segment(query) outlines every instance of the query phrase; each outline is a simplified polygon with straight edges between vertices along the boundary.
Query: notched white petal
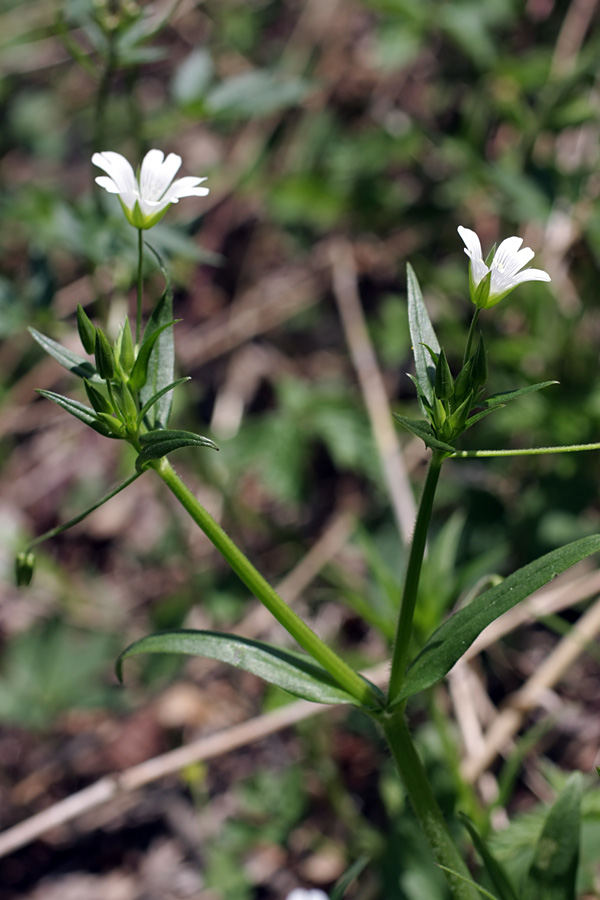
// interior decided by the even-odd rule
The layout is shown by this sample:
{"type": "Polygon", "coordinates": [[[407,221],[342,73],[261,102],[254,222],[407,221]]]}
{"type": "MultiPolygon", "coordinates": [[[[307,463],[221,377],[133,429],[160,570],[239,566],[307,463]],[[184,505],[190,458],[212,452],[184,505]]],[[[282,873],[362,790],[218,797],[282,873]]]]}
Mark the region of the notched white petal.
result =
{"type": "Polygon", "coordinates": [[[463,226],[458,226],[457,230],[465,245],[465,253],[473,259],[482,259],[482,252],[480,240],[475,232],[463,226]]]}

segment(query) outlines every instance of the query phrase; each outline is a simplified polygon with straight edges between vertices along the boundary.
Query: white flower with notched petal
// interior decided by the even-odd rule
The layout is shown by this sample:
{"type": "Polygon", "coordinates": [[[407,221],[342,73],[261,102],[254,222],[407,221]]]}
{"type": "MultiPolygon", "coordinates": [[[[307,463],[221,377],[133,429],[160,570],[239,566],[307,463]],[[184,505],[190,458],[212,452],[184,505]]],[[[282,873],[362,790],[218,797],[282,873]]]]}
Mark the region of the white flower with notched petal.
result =
{"type": "Polygon", "coordinates": [[[286,900],[328,900],[327,895],[319,889],[308,889],[296,888],[287,896],[286,900]]]}
{"type": "Polygon", "coordinates": [[[181,157],[173,153],[164,158],[164,152],[153,148],[145,156],[142,162],[138,179],[127,159],[118,153],[110,151],[95,153],[92,158],[92,163],[108,174],[95,178],[96,182],[110,193],[117,194],[128,221],[137,229],[149,229],[159,221],[172,203],[176,203],[182,198],[190,196],[206,196],[209,192],[208,188],[198,186],[206,179],[191,176],[173,180],[182,163],[181,157]]]}
{"type": "Polygon", "coordinates": [[[501,243],[491,259],[483,260],[480,240],[475,232],[460,225],[457,230],[465,245],[465,252],[470,260],[470,285],[471,299],[478,308],[488,308],[496,304],[515,288],[518,284],[529,281],[551,281],[550,276],[543,270],[532,268],[523,268],[534,256],[534,252],[528,247],[521,248],[522,239],[515,236],[507,238],[501,243]]]}

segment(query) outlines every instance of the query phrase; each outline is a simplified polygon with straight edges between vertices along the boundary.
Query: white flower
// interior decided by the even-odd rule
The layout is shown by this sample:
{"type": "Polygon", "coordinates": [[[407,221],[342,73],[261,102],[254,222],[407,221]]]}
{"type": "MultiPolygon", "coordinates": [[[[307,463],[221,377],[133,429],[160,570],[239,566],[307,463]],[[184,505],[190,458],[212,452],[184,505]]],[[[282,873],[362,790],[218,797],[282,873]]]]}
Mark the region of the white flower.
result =
{"type": "Polygon", "coordinates": [[[286,900],[328,900],[327,895],[319,889],[308,889],[296,888],[287,896],[286,900]]]}
{"type": "Polygon", "coordinates": [[[164,152],[153,148],[145,156],[142,162],[138,179],[127,159],[120,154],[110,150],[93,154],[92,163],[108,174],[96,178],[96,183],[111,193],[117,194],[128,221],[138,229],[149,229],[160,220],[171,204],[184,197],[193,196],[204,196],[210,192],[208,188],[198,186],[206,179],[190,176],[173,180],[182,163],[181,157],[173,153],[164,158],[164,152]]]}
{"type": "Polygon", "coordinates": [[[471,299],[478,308],[487,308],[496,304],[519,284],[528,281],[551,281],[550,276],[543,270],[532,268],[523,268],[534,256],[534,252],[528,247],[521,248],[522,239],[515,236],[505,239],[498,247],[489,266],[483,259],[480,240],[475,232],[460,225],[457,230],[465,245],[465,253],[470,259],[470,277],[471,299]]]}

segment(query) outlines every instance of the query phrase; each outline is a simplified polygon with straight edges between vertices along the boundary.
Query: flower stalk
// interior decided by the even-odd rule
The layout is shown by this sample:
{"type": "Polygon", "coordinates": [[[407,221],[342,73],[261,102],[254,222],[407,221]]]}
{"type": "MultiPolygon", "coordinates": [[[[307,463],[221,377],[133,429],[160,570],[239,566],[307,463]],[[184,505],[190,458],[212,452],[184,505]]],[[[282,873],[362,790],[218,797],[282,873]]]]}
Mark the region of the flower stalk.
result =
{"type": "Polygon", "coordinates": [[[303,648],[334,677],[338,684],[367,708],[381,708],[381,702],[371,685],[341,659],[328,645],[324,643],[284,601],[251,563],[221,527],[204,508],[179,477],[165,457],[152,466],[184,508],[249,589],[303,648]]]}
{"type": "Polygon", "coordinates": [[[432,456],[419,506],[407,567],[397,626],[388,693],[388,701],[390,705],[394,703],[400,692],[405,675],[412,636],[414,614],[422,565],[435,494],[445,454],[435,450],[432,456]]]}

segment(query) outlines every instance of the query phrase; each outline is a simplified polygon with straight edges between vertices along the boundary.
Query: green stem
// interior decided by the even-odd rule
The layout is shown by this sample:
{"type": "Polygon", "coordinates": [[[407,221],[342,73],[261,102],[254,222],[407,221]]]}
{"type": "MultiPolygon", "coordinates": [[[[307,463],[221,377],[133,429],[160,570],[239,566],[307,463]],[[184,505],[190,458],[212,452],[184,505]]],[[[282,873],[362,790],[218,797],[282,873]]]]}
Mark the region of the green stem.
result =
{"type": "Polygon", "coordinates": [[[466,364],[471,354],[471,349],[479,316],[481,311],[480,308],[476,308],[472,318],[467,340],[463,362],[463,366],[466,364]]]}
{"type": "Polygon", "coordinates": [[[31,541],[27,546],[25,553],[31,550],[37,545],[62,533],[80,522],[127,487],[137,479],[142,473],[137,472],[115,487],[107,494],[82,512],[73,517],[66,522],[53,528],[31,541]]]}
{"type": "Polygon", "coordinates": [[[321,641],[296,613],[290,608],[255,568],[226,533],[202,506],[176,473],[165,457],[154,465],[154,469],[191,517],[226,560],[242,581],[302,647],[333,676],[340,686],[364,706],[381,708],[382,701],[372,685],[360,676],[339,657],[328,645],[321,641]]]}
{"type": "Polygon", "coordinates": [[[566,452],[577,452],[593,450],[600,450],[600,443],[591,443],[587,444],[566,445],[517,449],[492,450],[455,451],[451,459],[477,458],[523,456],[531,455],[554,454],[566,452]]]}
{"type": "Polygon", "coordinates": [[[441,811],[432,790],[422,763],[416,750],[407,725],[403,710],[397,708],[391,713],[382,717],[383,730],[400,775],[418,820],[429,842],[437,862],[447,870],[448,883],[454,900],[481,900],[478,891],[463,879],[471,879],[470,873],[450,835],[441,811]]]}
{"type": "Polygon", "coordinates": [[[406,669],[412,634],[412,627],[420,575],[425,549],[428,528],[432,512],[433,502],[441,468],[445,456],[442,452],[434,451],[430,464],[417,516],[409,557],[397,626],[389,687],[388,700],[393,704],[401,689],[406,669]]]}
{"type": "Polygon", "coordinates": [[[137,300],[136,323],[136,348],[139,348],[141,334],[142,312],[143,280],[143,230],[138,228],[138,261],[137,284],[137,300]]]}

